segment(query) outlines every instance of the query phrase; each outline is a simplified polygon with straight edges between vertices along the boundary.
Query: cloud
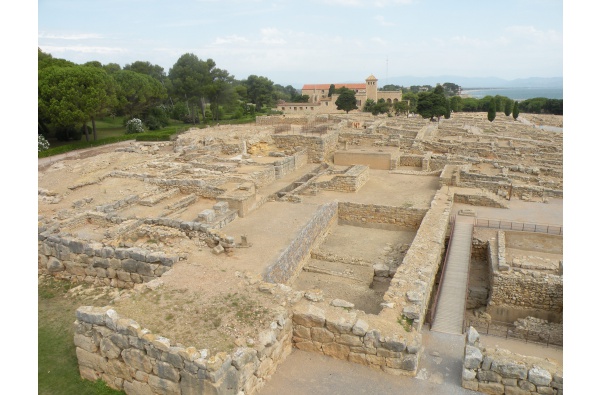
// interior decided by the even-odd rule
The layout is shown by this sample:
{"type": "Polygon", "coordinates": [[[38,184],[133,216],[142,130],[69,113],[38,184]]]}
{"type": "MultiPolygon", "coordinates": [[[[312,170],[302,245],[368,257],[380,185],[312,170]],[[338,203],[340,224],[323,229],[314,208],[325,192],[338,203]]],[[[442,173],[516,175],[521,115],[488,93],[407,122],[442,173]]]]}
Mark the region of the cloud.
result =
{"type": "Polygon", "coordinates": [[[128,52],[125,48],[115,47],[88,46],[62,46],[44,45],[40,45],[40,47],[44,52],[53,53],[76,52],[88,54],[90,53],[101,54],[109,54],[124,53],[128,52]]]}
{"type": "Polygon", "coordinates": [[[250,41],[246,38],[241,36],[235,35],[229,35],[231,36],[221,37],[217,37],[214,42],[214,45],[222,45],[238,43],[247,43],[250,41]]]}
{"type": "Polygon", "coordinates": [[[356,7],[372,7],[374,6],[380,8],[396,5],[407,5],[412,4],[414,0],[356,0],[325,0],[318,2],[337,6],[356,7]]]}
{"type": "Polygon", "coordinates": [[[382,26],[394,26],[397,24],[390,22],[388,22],[386,21],[384,16],[382,16],[379,15],[374,17],[374,19],[382,26]]]}
{"type": "Polygon", "coordinates": [[[96,39],[100,39],[105,37],[99,34],[92,33],[74,34],[54,34],[41,32],[37,35],[39,39],[49,39],[72,40],[79,40],[96,39]]]}
{"type": "Polygon", "coordinates": [[[539,30],[532,26],[508,26],[505,30],[508,34],[520,40],[526,40],[531,41],[537,43],[544,43],[562,44],[562,35],[554,30],[549,30],[545,31],[539,30]]]}
{"type": "Polygon", "coordinates": [[[286,44],[286,40],[281,36],[283,35],[278,29],[272,28],[263,28],[259,30],[262,37],[260,41],[265,44],[273,44],[277,45],[282,44],[286,44]]]}

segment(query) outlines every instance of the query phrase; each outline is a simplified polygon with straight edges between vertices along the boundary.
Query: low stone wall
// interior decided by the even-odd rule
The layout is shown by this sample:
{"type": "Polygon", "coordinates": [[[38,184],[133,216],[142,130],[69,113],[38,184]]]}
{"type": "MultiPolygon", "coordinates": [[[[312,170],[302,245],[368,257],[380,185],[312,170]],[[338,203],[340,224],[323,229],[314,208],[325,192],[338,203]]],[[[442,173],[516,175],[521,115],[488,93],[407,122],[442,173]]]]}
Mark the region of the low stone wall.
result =
{"type": "Polygon", "coordinates": [[[338,217],[341,222],[352,224],[358,224],[371,223],[392,225],[401,228],[418,229],[427,211],[426,209],[418,209],[393,206],[389,206],[344,202],[340,202],[338,208],[338,217]]]}
{"type": "Polygon", "coordinates": [[[74,340],[81,378],[93,381],[101,379],[111,387],[129,394],[256,394],[275,371],[278,365],[291,352],[292,320],[285,308],[277,312],[275,320],[263,331],[258,334],[258,341],[253,348],[241,347],[230,353],[220,352],[210,356],[208,351],[179,345],[172,345],[170,340],[141,327],[138,323],[130,319],[119,317],[116,311],[109,307],[84,306],[79,308],[76,313],[74,340]]]}
{"type": "Polygon", "coordinates": [[[503,272],[494,271],[491,286],[490,304],[496,307],[501,306],[512,306],[520,308],[529,308],[562,313],[563,307],[563,281],[562,276],[537,272],[528,272],[524,270],[516,269],[503,272]]]}
{"type": "Polygon", "coordinates": [[[329,131],[325,134],[321,135],[301,135],[297,134],[283,135],[273,134],[272,136],[273,140],[278,148],[286,150],[295,150],[295,147],[306,147],[308,156],[308,161],[312,163],[321,163],[327,161],[332,161],[332,155],[336,148],[339,132],[335,131],[329,131]]]}
{"type": "MultiPolygon", "coordinates": [[[[399,322],[389,322],[377,316],[364,313],[347,306],[344,301],[337,307],[325,302],[313,302],[303,299],[293,307],[293,338],[294,346],[301,350],[320,353],[338,359],[369,366],[394,374],[415,375],[419,359],[421,344],[421,335],[415,331],[407,331],[399,322]]],[[[337,304],[334,299],[333,304],[337,304]]]]}
{"type": "Polygon", "coordinates": [[[422,168],[423,166],[423,155],[419,155],[403,154],[401,152],[398,162],[398,166],[420,167],[422,168]]]}
{"type": "Polygon", "coordinates": [[[384,295],[384,306],[389,306],[382,310],[379,316],[386,319],[390,322],[396,322],[400,319],[408,320],[415,331],[420,331],[424,322],[436,275],[442,262],[445,249],[445,243],[452,206],[452,196],[439,190],[432,201],[431,207],[423,218],[409,249],[391,281],[387,291],[384,295]]]}
{"type": "Polygon", "coordinates": [[[369,180],[369,167],[362,165],[355,165],[348,169],[345,173],[334,176],[331,180],[316,184],[320,189],[344,192],[356,192],[369,180]]]}
{"type": "Polygon", "coordinates": [[[463,388],[488,394],[527,395],[563,395],[563,376],[562,367],[552,360],[519,355],[506,350],[485,348],[480,345],[479,336],[475,329],[471,327],[467,332],[463,364],[462,381],[463,388]]]}
{"type": "Polygon", "coordinates": [[[338,206],[337,201],[320,206],[313,216],[276,260],[266,268],[263,274],[263,279],[268,282],[275,283],[286,283],[297,275],[302,268],[301,266],[305,259],[310,257],[310,252],[316,242],[327,230],[337,218],[338,206]]]}
{"type": "Polygon", "coordinates": [[[137,283],[148,282],[163,275],[167,271],[179,260],[179,256],[134,248],[115,248],[96,243],[91,243],[60,235],[46,235],[40,233],[38,239],[38,270],[42,273],[47,273],[58,278],[122,288],[131,288],[137,283]]]}
{"type": "Polygon", "coordinates": [[[500,201],[499,202],[499,198],[493,195],[488,195],[482,192],[478,193],[459,193],[455,193],[454,198],[454,202],[457,203],[467,204],[475,206],[485,207],[504,208],[508,208],[508,206],[500,201]]]}

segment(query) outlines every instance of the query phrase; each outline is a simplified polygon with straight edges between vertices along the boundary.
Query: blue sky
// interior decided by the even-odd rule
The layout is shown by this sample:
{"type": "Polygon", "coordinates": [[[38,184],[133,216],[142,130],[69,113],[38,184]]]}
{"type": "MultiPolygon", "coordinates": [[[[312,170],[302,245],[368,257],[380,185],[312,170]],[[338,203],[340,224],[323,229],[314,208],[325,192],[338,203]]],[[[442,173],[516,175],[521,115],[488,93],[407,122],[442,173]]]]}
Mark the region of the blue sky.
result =
{"type": "Polygon", "coordinates": [[[212,58],[220,68],[226,69],[239,80],[253,74],[265,76],[282,85],[292,84],[361,81],[372,73],[378,77],[455,75],[478,77],[492,76],[507,79],[534,77],[561,77],[563,73],[563,5],[561,0],[503,0],[499,1],[465,0],[306,0],[284,1],[242,0],[119,0],[90,1],[80,0],[38,0],[38,47],[54,56],[80,63],[92,60],[123,65],[139,60],[158,64],[168,71],[181,55],[190,52],[202,59],[212,58]]]}

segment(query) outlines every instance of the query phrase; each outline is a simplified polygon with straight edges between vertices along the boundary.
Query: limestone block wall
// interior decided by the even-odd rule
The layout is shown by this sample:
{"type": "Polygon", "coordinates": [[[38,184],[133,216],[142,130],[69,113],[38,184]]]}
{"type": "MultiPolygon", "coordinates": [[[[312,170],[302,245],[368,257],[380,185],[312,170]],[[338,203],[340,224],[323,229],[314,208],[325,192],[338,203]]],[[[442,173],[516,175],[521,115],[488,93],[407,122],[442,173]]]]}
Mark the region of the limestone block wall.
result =
{"type": "Polygon", "coordinates": [[[527,309],[529,308],[561,313],[563,308],[563,280],[561,275],[533,270],[528,270],[517,268],[512,268],[506,261],[506,239],[504,231],[498,231],[497,244],[497,260],[492,260],[490,284],[491,289],[489,305],[497,307],[509,306],[527,309]]]}
{"type": "Polygon", "coordinates": [[[472,193],[468,194],[464,193],[456,193],[454,196],[454,203],[460,203],[483,207],[507,208],[507,205],[498,200],[498,198],[481,193],[472,193]]]}
{"type": "Polygon", "coordinates": [[[422,155],[401,154],[399,158],[398,165],[401,166],[418,167],[422,167],[423,165],[423,155],[422,155]]]}
{"type": "Polygon", "coordinates": [[[131,319],[121,317],[110,306],[104,307],[83,306],[77,310],[76,315],[74,340],[81,378],[93,381],[101,378],[109,386],[129,394],[249,394],[256,394],[274,372],[279,364],[291,351],[292,325],[291,316],[283,309],[279,310],[267,329],[259,333],[257,342],[252,348],[240,347],[230,353],[222,352],[210,355],[208,351],[173,343],[169,339],[150,332],[131,319]]]}
{"type": "Polygon", "coordinates": [[[280,135],[276,134],[272,135],[273,140],[278,148],[286,150],[293,150],[297,147],[306,147],[308,156],[308,161],[312,163],[319,163],[332,160],[332,155],[336,148],[339,132],[335,131],[329,131],[325,134],[321,135],[280,135]]]}
{"type": "Polygon", "coordinates": [[[46,235],[42,232],[38,236],[38,270],[42,273],[47,273],[59,278],[85,282],[121,288],[131,288],[137,283],[148,282],[163,275],[167,271],[179,260],[179,256],[135,248],[115,248],[97,243],[83,241],[58,234],[46,235]]]}
{"type": "Polygon", "coordinates": [[[555,361],[534,357],[520,355],[503,349],[498,349],[485,348],[480,345],[478,333],[471,327],[467,333],[463,363],[462,382],[462,387],[470,390],[488,394],[496,394],[563,395],[563,375],[562,366],[555,361]]]}
{"type": "Polygon", "coordinates": [[[563,280],[561,275],[550,274],[533,271],[528,271],[516,269],[502,272],[494,271],[492,278],[491,288],[490,305],[499,306],[512,306],[522,308],[530,308],[556,312],[562,312],[563,308],[563,280]]]}
{"type": "Polygon", "coordinates": [[[380,369],[393,374],[415,375],[419,360],[421,344],[421,335],[415,331],[408,331],[397,322],[389,322],[375,315],[367,314],[361,311],[346,307],[337,307],[325,302],[313,302],[303,299],[293,307],[293,340],[294,346],[301,350],[320,353],[331,357],[380,369]]]}
{"type": "Polygon", "coordinates": [[[272,166],[264,166],[263,169],[250,173],[250,177],[255,184],[257,189],[263,187],[272,183],[276,180],[275,173],[275,168],[272,166]]]}
{"type": "Polygon", "coordinates": [[[313,216],[276,260],[266,268],[263,274],[263,279],[268,282],[275,283],[286,283],[297,275],[302,268],[301,266],[305,260],[310,256],[310,251],[317,240],[324,235],[327,230],[337,218],[338,205],[337,201],[320,206],[313,216]]]}
{"type": "Polygon", "coordinates": [[[386,224],[404,228],[414,229],[418,229],[427,211],[426,209],[407,208],[395,206],[388,206],[347,202],[340,202],[338,209],[338,219],[343,222],[356,224],[367,223],[371,223],[386,224]]]}
{"type": "Polygon", "coordinates": [[[402,262],[398,268],[384,296],[384,300],[388,307],[383,309],[379,316],[384,317],[390,322],[395,321],[400,318],[408,320],[416,331],[420,331],[424,322],[436,275],[442,262],[445,249],[445,243],[452,204],[452,196],[439,190],[432,201],[431,206],[421,221],[416,235],[402,262]]]}
{"type": "Polygon", "coordinates": [[[369,175],[369,167],[362,165],[354,165],[343,174],[337,175],[327,182],[319,183],[317,184],[319,188],[327,190],[346,192],[356,192],[368,181],[369,175]]]}

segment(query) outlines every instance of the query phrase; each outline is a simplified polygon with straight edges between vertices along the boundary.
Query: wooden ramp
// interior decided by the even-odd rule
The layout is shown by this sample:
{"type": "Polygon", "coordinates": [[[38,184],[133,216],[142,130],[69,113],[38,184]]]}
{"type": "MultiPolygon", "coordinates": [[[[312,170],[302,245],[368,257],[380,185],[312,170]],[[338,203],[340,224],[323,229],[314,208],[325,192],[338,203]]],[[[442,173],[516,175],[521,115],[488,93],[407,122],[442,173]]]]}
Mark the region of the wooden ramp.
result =
{"type": "Polygon", "coordinates": [[[472,218],[457,217],[449,248],[449,254],[447,260],[436,309],[431,330],[434,331],[452,334],[462,334],[463,326],[463,321],[468,283],[468,276],[472,238],[473,228],[472,218]]]}

